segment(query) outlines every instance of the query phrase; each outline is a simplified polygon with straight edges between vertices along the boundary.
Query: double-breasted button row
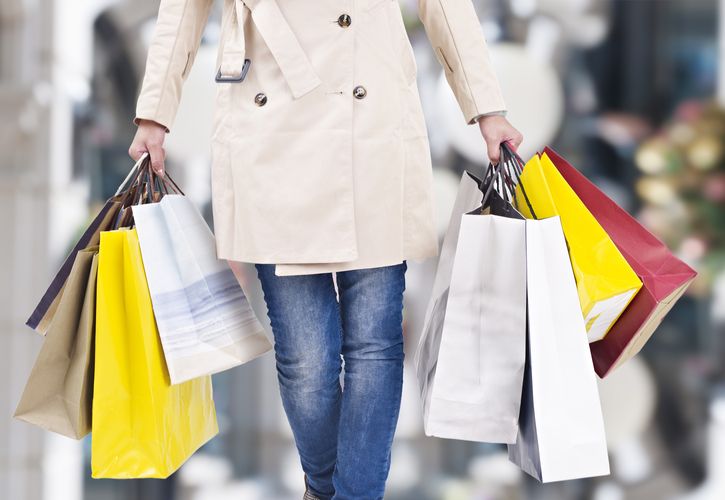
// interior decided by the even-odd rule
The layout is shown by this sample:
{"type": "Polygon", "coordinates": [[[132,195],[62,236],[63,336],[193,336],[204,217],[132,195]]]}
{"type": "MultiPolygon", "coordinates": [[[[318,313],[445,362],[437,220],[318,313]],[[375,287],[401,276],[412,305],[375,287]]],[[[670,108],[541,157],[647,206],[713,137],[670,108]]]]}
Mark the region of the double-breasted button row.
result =
{"type": "Polygon", "coordinates": [[[358,99],[364,99],[367,94],[367,90],[361,85],[357,85],[359,86],[354,87],[353,92],[354,97],[358,99]]]}
{"type": "Polygon", "coordinates": [[[265,105],[267,101],[267,95],[261,92],[255,95],[254,102],[259,106],[263,106],[265,105]]]}
{"type": "Polygon", "coordinates": [[[345,28],[350,26],[351,22],[351,16],[347,14],[342,14],[338,17],[337,21],[338,25],[345,28]]]}
{"type": "MultiPolygon", "coordinates": [[[[362,99],[366,97],[368,91],[361,85],[359,85],[353,88],[353,96],[358,99],[362,99]]],[[[268,99],[265,93],[262,92],[255,94],[254,101],[258,106],[264,106],[267,102],[268,99]]]]}

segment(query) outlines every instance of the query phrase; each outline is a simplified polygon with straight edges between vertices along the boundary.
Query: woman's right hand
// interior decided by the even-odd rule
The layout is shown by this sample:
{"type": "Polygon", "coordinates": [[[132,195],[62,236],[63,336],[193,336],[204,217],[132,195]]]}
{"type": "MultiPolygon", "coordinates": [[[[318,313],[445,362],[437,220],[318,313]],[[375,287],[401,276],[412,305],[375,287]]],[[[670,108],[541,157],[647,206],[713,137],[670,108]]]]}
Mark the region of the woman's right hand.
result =
{"type": "Polygon", "coordinates": [[[150,154],[152,168],[157,175],[163,177],[164,173],[164,167],[165,151],[163,147],[163,143],[166,135],[166,128],[162,125],[152,120],[140,119],[137,130],[128,152],[131,158],[136,162],[146,152],[150,154]]]}

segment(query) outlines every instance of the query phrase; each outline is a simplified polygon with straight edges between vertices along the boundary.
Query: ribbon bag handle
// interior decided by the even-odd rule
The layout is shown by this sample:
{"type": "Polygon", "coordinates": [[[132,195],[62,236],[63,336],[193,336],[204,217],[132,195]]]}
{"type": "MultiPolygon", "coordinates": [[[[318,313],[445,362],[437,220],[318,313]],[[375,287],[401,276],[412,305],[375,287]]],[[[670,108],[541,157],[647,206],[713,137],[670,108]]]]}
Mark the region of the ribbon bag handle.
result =
{"type": "Polygon", "coordinates": [[[480,189],[486,188],[481,203],[481,211],[485,208],[489,202],[491,194],[494,189],[508,202],[517,201],[516,188],[519,187],[526,203],[534,219],[538,219],[520,177],[523,172],[523,167],[525,164],[521,158],[511,147],[506,141],[500,144],[501,152],[498,164],[489,163],[482,180],[469,172],[469,174],[478,184],[480,189]]]}
{"type": "Polygon", "coordinates": [[[522,175],[525,164],[523,160],[513,148],[506,141],[501,144],[502,153],[506,158],[506,162],[509,167],[508,173],[511,178],[515,179],[514,190],[517,185],[521,190],[522,195],[533,218],[539,220],[527,194],[523,182],[521,182],[520,176],[522,175]]]}
{"type": "MultiPolygon", "coordinates": [[[[131,183],[121,194],[121,207],[111,227],[113,230],[123,226],[133,226],[132,206],[142,204],[159,202],[167,194],[176,194],[185,195],[167,171],[162,177],[154,172],[151,166],[150,159],[145,152],[143,158],[132,168],[133,176],[126,177],[131,183]]],[[[125,180],[124,185],[129,183],[125,180]]]]}
{"type": "Polygon", "coordinates": [[[142,167],[145,162],[150,162],[150,156],[148,152],[144,152],[141,156],[136,162],[131,169],[124,180],[119,186],[117,190],[113,196],[117,196],[124,192],[128,191],[129,187],[133,185],[137,180],[141,171],[142,167]]]}
{"type": "Polygon", "coordinates": [[[499,161],[495,166],[490,162],[484,176],[482,185],[488,185],[481,202],[483,208],[486,206],[494,188],[507,201],[511,200],[515,195],[515,189],[519,179],[518,176],[511,176],[511,158],[510,151],[507,147],[506,143],[501,143],[500,148],[501,149],[499,161]]]}

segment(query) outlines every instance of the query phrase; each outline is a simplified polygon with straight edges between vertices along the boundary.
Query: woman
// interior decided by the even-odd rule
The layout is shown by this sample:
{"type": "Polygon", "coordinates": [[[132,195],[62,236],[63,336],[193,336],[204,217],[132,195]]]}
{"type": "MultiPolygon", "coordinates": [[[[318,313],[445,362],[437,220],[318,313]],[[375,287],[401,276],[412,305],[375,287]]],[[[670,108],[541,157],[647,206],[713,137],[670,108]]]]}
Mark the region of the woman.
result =
{"type": "MultiPolygon", "coordinates": [[[[392,441],[398,418],[403,376],[402,305],[408,259],[420,260],[438,255],[438,240],[435,231],[429,144],[416,81],[417,69],[397,0],[225,0],[216,74],[209,76],[216,84],[212,146],[212,204],[218,258],[254,263],[261,282],[275,340],[275,355],[281,397],[301,459],[307,499],[382,499],[390,465],[392,441]],[[339,378],[344,360],[343,392],[339,378]]],[[[507,141],[516,149],[523,136],[505,120],[505,105],[490,63],[485,40],[470,0],[418,0],[419,15],[467,123],[478,124],[492,161],[497,162],[500,142],[507,141]]],[[[184,81],[192,65],[213,0],[162,0],[134,120],[139,128],[128,153],[135,159],[148,150],[154,170],[163,175],[164,161],[163,139],[172,127],[184,81]]]]}

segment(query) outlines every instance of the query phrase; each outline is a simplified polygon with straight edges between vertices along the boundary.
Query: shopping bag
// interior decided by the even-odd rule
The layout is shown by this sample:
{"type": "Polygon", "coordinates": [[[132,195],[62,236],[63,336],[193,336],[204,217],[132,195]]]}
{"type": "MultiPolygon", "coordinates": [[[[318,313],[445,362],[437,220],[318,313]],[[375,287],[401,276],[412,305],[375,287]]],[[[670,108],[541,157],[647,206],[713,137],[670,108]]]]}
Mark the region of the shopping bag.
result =
{"type": "Polygon", "coordinates": [[[543,482],[549,482],[610,474],[604,426],[596,379],[589,350],[574,277],[560,218],[556,216],[545,219],[526,221],[527,290],[528,302],[527,355],[517,443],[508,445],[509,459],[527,473],[543,482]]]}
{"type": "Polygon", "coordinates": [[[65,288],[23,392],[14,414],[16,418],[74,439],[80,439],[90,432],[93,379],[93,358],[92,345],[94,331],[98,245],[78,251],[66,281],[65,288]]]}
{"type": "Polygon", "coordinates": [[[550,148],[546,148],[544,152],[551,160],[558,171],[604,229],[643,282],[642,288],[612,327],[604,339],[589,344],[596,372],[603,378],[615,368],[638,353],[651,336],[664,317],[684,293],[697,274],[693,269],[673,255],[664,243],[646,229],[634,218],[621,208],[563,158],[550,148]]]}
{"type": "MultiPolygon", "coordinates": [[[[546,154],[535,155],[525,164],[518,189],[525,185],[532,206],[540,218],[560,216],[570,255],[585,323],[588,340],[592,342],[602,339],[642,286],[642,282],[611,239],[559,173],[546,154]]],[[[531,217],[529,207],[519,201],[523,198],[518,195],[516,207],[527,217],[531,217]]]]}
{"type": "Polygon", "coordinates": [[[516,438],[525,356],[525,222],[520,214],[506,211],[506,204],[494,190],[491,204],[484,195],[481,207],[475,208],[483,183],[469,172],[464,172],[439,261],[433,290],[414,361],[423,401],[424,429],[426,435],[446,438],[499,443],[514,443],[516,438]]]}
{"type": "Polygon", "coordinates": [[[64,261],[51,283],[34,310],[26,321],[26,325],[43,335],[46,334],[58,307],[65,286],[78,252],[93,245],[98,245],[100,232],[108,228],[118,212],[120,205],[119,199],[111,198],[104,205],[85,231],[64,261]]]}
{"type": "Polygon", "coordinates": [[[179,194],[170,194],[163,197],[160,202],[134,206],[132,210],[141,247],[142,257],[167,366],[172,385],[204,375],[216,373],[245,363],[271,350],[272,346],[227,261],[218,259],[216,253],[215,238],[202,216],[187,197],[179,194]]]}
{"type": "Polygon", "coordinates": [[[464,174],[461,178],[457,192],[448,226],[442,243],[433,284],[424,319],[424,326],[416,347],[414,361],[421,397],[425,412],[429,399],[429,387],[435,372],[435,367],[440,346],[443,323],[448,299],[456,248],[460,230],[462,215],[476,208],[482,196],[478,185],[473,178],[464,174]]]}
{"type": "Polygon", "coordinates": [[[170,384],[152,308],[135,227],[101,232],[98,269],[94,389],[92,411],[91,470],[93,478],[165,478],[175,471],[201,446],[218,433],[211,378],[204,376],[176,385],[170,384]]]}
{"type": "Polygon", "coordinates": [[[41,334],[45,335],[52,320],[59,303],[64,287],[76,258],[78,252],[90,246],[98,245],[100,232],[111,228],[121,209],[134,194],[131,188],[138,177],[144,163],[150,161],[146,152],[135,164],[114,195],[108,199],[89,225],[66,258],[48,288],[31,314],[26,321],[26,325],[41,334]]]}

